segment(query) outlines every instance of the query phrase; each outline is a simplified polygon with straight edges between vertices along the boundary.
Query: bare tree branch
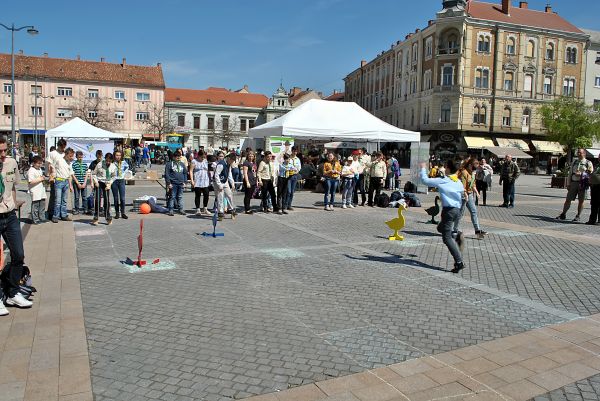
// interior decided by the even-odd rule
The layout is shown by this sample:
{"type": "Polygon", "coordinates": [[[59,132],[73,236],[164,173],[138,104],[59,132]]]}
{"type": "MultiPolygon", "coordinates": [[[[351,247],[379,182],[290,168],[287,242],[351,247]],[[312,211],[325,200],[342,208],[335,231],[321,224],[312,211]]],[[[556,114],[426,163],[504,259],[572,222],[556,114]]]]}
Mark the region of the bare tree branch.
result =
{"type": "Polygon", "coordinates": [[[170,115],[169,110],[162,105],[150,104],[147,109],[148,115],[148,119],[143,122],[144,128],[144,132],[149,135],[158,135],[161,140],[165,140],[165,135],[175,131],[175,123],[170,115]]]}
{"type": "Polygon", "coordinates": [[[81,92],[73,105],[73,116],[78,117],[92,125],[106,130],[113,131],[119,128],[121,124],[121,121],[115,118],[114,111],[108,106],[108,99],[100,97],[91,97],[84,92],[81,92]]]}

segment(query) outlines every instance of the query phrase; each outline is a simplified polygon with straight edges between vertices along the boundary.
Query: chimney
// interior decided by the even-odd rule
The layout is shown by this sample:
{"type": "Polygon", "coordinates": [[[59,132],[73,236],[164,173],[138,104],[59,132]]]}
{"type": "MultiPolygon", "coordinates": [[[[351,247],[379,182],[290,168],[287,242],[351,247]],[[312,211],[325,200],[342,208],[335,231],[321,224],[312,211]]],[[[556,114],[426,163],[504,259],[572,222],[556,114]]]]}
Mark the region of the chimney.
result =
{"type": "Polygon", "coordinates": [[[157,67],[161,67],[162,65],[162,63],[158,62],[157,65],[157,67]]]}
{"type": "Polygon", "coordinates": [[[22,49],[21,48],[18,52],[19,55],[23,55],[24,53],[22,49]]]}
{"type": "Polygon", "coordinates": [[[434,24],[434,20],[428,20],[428,26],[432,26],[434,24]]]}
{"type": "Polygon", "coordinates": [[[246,83],[243,87],[243,88],[245,91],[249,91],[249,87],[246,83]]]}
{"type": "Polygon", "coordinates": [[[48,58],[48,54],[49,53],[45,52],[43,53],[43,57],[48,58]]]}
{"type": "Polygon", "coordinates": [[[361,60],[361,68],[365,66],[367,63],[367,61],[365,60],[361,60]]]}
{"type": "Polygon", "coordinates": [[[547,4],[545,8],[545,12],[548,13],[552,13],[552,6],[549,4],[547,4]]]}
{"type": "Polygon", "coordinates": [[[122,59],[122,64],[123,66],[126,65],[126,59],[124,56],[122,59]]]}
{"type": "Polygon", "coordinates": [[[415,33],[419,33],[420,31],[420,30],[418,27],[415,31],[415,33]]]}
{"type": "Polygon", "coordinates": [[[81,60],[81,56],[79,54],[76,56],[76,60],[80,61],[81,60]]]}
{"type": "Polygon", "coordinates": [[[100,60],[100,62],[105,62],[105,57],[101,57],[100,60]]]}
{"type": "Polygon", "coordinates": [[[505,14],[510,16],[510,14],[511,4],[512,0],[502,0],[502,12],[505,14]]]}
{"type": "Polygon", "coordinates": [[[528,2],[526,1],[520,1],[519,4],[519,8],[522,9],[528,9],[528,2]]]}

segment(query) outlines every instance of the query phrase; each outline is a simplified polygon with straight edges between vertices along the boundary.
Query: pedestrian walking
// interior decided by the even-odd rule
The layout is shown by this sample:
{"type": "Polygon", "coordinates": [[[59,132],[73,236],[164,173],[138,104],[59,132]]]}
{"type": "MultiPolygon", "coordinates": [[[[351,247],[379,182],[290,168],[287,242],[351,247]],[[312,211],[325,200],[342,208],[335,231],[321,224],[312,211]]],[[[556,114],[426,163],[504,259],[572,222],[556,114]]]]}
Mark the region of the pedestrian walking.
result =
{"type": "Polygon", "coordinates": [[[464,213],[465,207],[469,210],[475,233],[481,240],[487,233],[480,228],[477,211],[477,207],[475,204],[475,199],[478,195],[477,189],[475,185],[475,177],[473,173],[474,165],[478,161],[470,159],[464,161],[460,169],[458,170],[457,175],[463,185],[464,189],[459,218],[455,222],[453,233],[457,233],[459,228],[460,221],[464,213]]]}
{"type": "Polygon", "coordinates": [[[426,163],[420,163],[420,171],[421,181],[429,187],[433,187],[437,188],[442,204],[441,221],[436,229],[442,234],[443,243],[444,242],[451,254],[454,260],[454,267],[450,272],[457,273],[465,267],[462,255],[464,244],[464,236],[462,232],[454,232],[454,227],[456,222],[460,217],[460,212],[464,190],[463,184],[456,176],[451,174],[455,171],[454,163],[450,160],[445,163],[445,170],[446,176],[438,178],[429,178],[427,172],[426,163]]]}

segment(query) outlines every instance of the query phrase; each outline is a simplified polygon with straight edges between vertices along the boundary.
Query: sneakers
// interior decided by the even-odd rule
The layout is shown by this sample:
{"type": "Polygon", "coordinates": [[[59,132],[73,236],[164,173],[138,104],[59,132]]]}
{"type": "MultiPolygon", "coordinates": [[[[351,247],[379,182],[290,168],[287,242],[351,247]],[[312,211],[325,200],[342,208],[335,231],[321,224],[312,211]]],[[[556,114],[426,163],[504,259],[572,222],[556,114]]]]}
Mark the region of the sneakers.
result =
{"type": "Polygon", "coordinates": [[[168,216],[172,216],[170,217],[174,216],[174,212],[173,211],[169,211],[168,214],[168,216]]]}
{"type": "Polygon", "coordinates": [[[573,222],[578,222],[580,221],[580,217],[578,214],[573,220],[573,222]]]}
{"type": "Polygon", "coordinates": [[[346,204],[343,204],[342,207],[342,209],[347,209],[347,208],[346,204]]]}
{"type": "Polygon", "coordinates": [[[61,218],[62,221],[72,221],[72,218],[68,216],[61,218]]]}
{"type": "Polygon", "coordinates": [[[9,311],[6,308],[3,302],[0,301],[0,316],[4,316],[9,315],[9,311]]]}
{"type": "Polygon", "coordinates": [[[350,208],[354,208],[355,206],[354,205],[350,203],[351,204],[346,205],[350,208]]]}
{"type": "Polygon", "coordinates": [[[325,211],[329,211],[329,206],[327,205],[325,205],[324,209],[325,211]]]}
{"type": "Polygon", "coordinates": [[[246,209],[245,214],[252,215],[254,213],[253,210],[247,210],[246,209]]]}
{"type": "Polygon", "coordinates": [[[459,272],[461,270],[465,268],[464,263],[462,262],[458,263],[455,263],[454,268],[450,271],[455,274],[459,272]]]}
{"type": "Polygon", "coordinates": [[[128,216],[124,213],[122,213],[121,216],[122,219],[128,219],[128,216]]]}
{"type": "Polygon", "coordinates": [[[211,215],[211,214],[208,210],[207,208],[203,208],[202,211],[203,214],[207,215],[211,215]]]}
{"type": "Polygon", "coordinates": [[[58,219],[54,217],[50,220],[54,223],[58,223],[58,219]]]}
{"type": "Polygon", "coordinates": [[[180,209],[177,213],[180,215],[184,216],[186,215],[185,211],[184,211],[180,209]]]}
{"type": "Polygon", "coordinates": [[[482,230],[476,230],[475,233],[478,237],[482,238],[488,233],[482,230]]]}
{"type": "Polygon", "coordinates": [[[282,214],[287,214],[285,215],[289,214],[287,210],[283,209],[282,212],[282,214]]]}
{"type": "Polygon", "coordinates": [[[560,214],[560,215],[555,218],[559,220],[564,220],[566,219],[566,215],[563,213],[560,214]]]}
{"type": "Polygon", "coordinates": [[[21,293],[17,293],[14,297],[9,298],[6,300],[6,304],[9,305],[17,306],[22,308],[26,308],[31,307],[33,303],[24,298],[22,294],[21,293]]]}
{"type": "Polygon", "coordinates": [[[108,219],[107,221],[107,225],[112,225],[112,219],[108,219]]]}
{"type": "Polygon", "coordinates": [[[197,208],[195,212],[195,215],[198,216],[202,214],[202,212],[200,208],[197,208]]]}
{"type": "Polygon", "coordinates": [[[96,218],[94,218],[91,223],[93,225],[98,225],[98,219],[96,218]]]}
{"type": "Polygon", "coordinates": [[[456,242],[459,248],[461,253],[463,253],[464,247],[464,237],[463,233],[459,231],[456,236],[456,242]]]}

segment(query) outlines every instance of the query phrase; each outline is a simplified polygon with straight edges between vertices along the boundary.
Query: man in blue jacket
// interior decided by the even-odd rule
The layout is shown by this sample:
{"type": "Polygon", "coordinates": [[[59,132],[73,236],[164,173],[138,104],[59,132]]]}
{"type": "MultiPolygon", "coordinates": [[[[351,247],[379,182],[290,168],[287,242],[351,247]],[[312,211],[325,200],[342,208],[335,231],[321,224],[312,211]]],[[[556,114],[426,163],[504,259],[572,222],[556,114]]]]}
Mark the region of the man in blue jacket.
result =
{"type": "Polygon", "coordinates": [[[174,205],[176,203],[179,215],[180,214],[185,216],[183,200],[183,194],[184,186],[187,181],[187,169],[181,159],[182,155],[180,150],[177,150],[174,155],[174,159],[168,162],[165,168],[165,179],[167,187],[167,190],[171,192],[170,197],[168,200],[168,215],[173,217],[174,205]]]}
{"type": "Polygon", "coordinates": [[[457,177],[452,175],[456,170],[453,162],[450,160],[445,163],[445,176],[440,178],[428,178],[428,176],[425,163],[421,163],[420,176],[422,182],[428,187],[436,187],[441,198],[442,206],[441,221],[437,228],[438,232],[442,233],[443,242],[448,248],[454,260],[454,267],[451,273],[457,273],[465,267],[462,258],[462,251],[464,244],[464,237],[462,232],[453,233],[453,229],[456,221],[460,218],[461,214],[460,210],[461,208],[464,188],[461,182],[457,177]]]}

